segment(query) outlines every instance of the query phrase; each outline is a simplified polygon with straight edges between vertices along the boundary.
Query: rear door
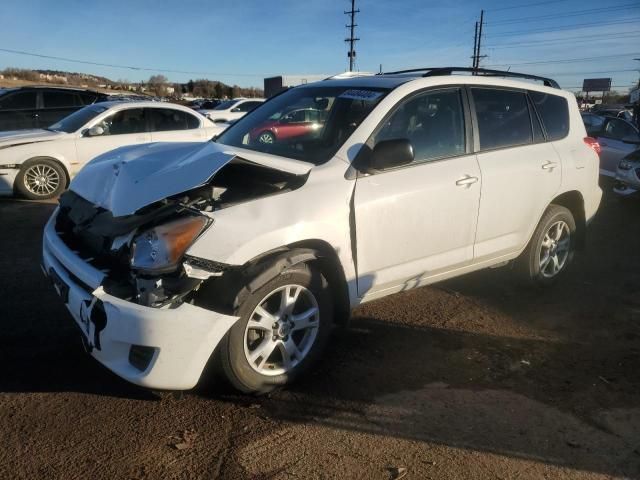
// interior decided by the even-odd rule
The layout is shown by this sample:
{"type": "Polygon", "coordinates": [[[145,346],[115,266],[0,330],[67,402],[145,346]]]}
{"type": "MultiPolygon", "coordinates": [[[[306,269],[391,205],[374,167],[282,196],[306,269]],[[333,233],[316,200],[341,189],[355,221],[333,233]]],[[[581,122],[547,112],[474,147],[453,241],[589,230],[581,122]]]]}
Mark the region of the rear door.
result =
{"type": "Polygon", "coordinates": [[[45,128],[57,122],[80,108],[83,104],[78,93],[69,91],[44,90],[42,93],[42,105],[39,111],[39,124],[41,128],[45,128]]]}
{"type": "Polygon", "coordinates": [[[151,141],[156,142],[195,142],[208,140],[210,136],[207,133],[201,126],[202,120],[195,115],[177,109],[167,108],[147,108],[146,113],[148,120],[151,137],[151,141]]]}
{"type": "Polygon", "coordinates": [[[540,123],[530,104],[526,91],[521,90],[485,87],[481,88],[471,87],[470,91],[475,113],[477,129],[476,146],[482,178],[482,189],[474,254],[476,262],[496,258],[524,248],[543,211],[554,197],[561,184],[561,169],[560,160],[554,148],[545,138],[540,123]]]}
{"type": "Polygon", "coordinates": [[[617,170],[617,166],[621,159],[636,149],[637,145],[625,143],[622,140],[626,138],[636,139],[640,139],[637,129],[627,121],[616,118],[606,118],[602,129],[596,138],[601,146],[600,161],[600,170],[603,175],[614,176],[617,170]]]}
{"type": "Polygon", "coordinates": [[[100,125],[103,129],[104,133],[99,136],[88,136],[88,130],[76,141],[78,164],[76,170],[96,156],[122,146],[139,144],[151,142],[151,134],[147,131],[145,113],[145,109],[141,108],[130,108],[115,112],[94,124],[88,126],[100,125]]]}
{"type": "Polygon", "coordinates": [[[10,92],[0,97],[0,131],[4,131],[25,129],[38,128],[38,113],[37,108],[38,92],[34,90],[10,92]]]}

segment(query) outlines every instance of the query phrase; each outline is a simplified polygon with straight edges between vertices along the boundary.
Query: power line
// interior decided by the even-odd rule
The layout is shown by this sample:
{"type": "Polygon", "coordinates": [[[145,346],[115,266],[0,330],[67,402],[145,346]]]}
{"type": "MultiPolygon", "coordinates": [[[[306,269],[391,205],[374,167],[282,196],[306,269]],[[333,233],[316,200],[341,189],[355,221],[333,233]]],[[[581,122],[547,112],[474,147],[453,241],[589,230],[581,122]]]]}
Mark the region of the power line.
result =
{"type": "Polygon", "coordinates": [[[539,33],[569,30],[592,26],[602,26],[635,23],[640,20],[640,16],[635,18],[619,21],[601,22],[577,24],[571,25],[548,28],[548,27],[537,29],[523,30],[503,32],[499,32],[491,35],[493,37],[506,36],[521,35],[529,33],[539,33]]]}
{"type": "Polygon", "coordinates": [[[58,60],[70,62],[90,65],[132,70],[143,71],[173,73],[218,76],[237,76],[260,77],[267,77],[274,74],[257,73],[253,74],[247,73],[211,72],[193,71],[185,71],[162,68],[140,67],[136,66],[102,63],[57,56],[40,54],[25,51],[2,48],[0,48],[0,52],[3,52],[34,57],[58,60]]]}
{"type": "Polygon", "coordinates": [[[569,1],[567,0],[546,0],[548,1],[537,2],[525,4],[521,4],[512,6],[496,8],[486,10],[491,12],[519,8],[524,8],[534,6],[550,4],[552,3],[555,4],[565,1],[569,1]]]}
{"type": "MultiPolygon", "coordinates": [[[[520,42],[512,42],[503,44],[487,45],[486,48],[498,49],[509,48],[521,48],[529,46],[533,47],[538,46],[543,46],[547,44],[555,44],[572,43],[586,39],[594,40],[592,35],[584,35],[582,36],[577,36],[555,39],[520,42]]],[[[615,39],[619,39],[632,38],[640,36],[640,33],[629,32],[627,33],[613,34],[596,40],[599,41],[605,41],[615,39]]]]}
{"type": "Polygon", "coordinates": [[[572,17],[605,12],[609,12],[621,10],[626,10],[634,8],[638,8],[640,4],[636,3],[619,6],[608,7],[589,9],[573,12],[550,14],[538,16],[522,17],[497,21],[495,22],[487,22],[487,25],[499,25],[526,22],[532,20],[539,20],[572,17]]]}
{"type": "Polygon", "coordinates": [[[625,57],[631,57],[637,54],[635,53],[626,53],[628,54],[608,55],[604,56],[586,57],[580,58],[560,59],[541,61],[537,61],[514,63],[493,64],[487,66],[507,66],[534,65],[545,64],[568,63],[574,63],[584,61],[625,57]]]}
{"type": "Polygon", "coordinates": [[[596,71],[570,72],[560,73],[556,73],[546,74],[546,75],[555,77],[560,76],[582,75],[591,74],[609,74],[616,73],[633,72],[637,72],[637,69],[621,69],[623,70],[618,70],[596,71]]]}

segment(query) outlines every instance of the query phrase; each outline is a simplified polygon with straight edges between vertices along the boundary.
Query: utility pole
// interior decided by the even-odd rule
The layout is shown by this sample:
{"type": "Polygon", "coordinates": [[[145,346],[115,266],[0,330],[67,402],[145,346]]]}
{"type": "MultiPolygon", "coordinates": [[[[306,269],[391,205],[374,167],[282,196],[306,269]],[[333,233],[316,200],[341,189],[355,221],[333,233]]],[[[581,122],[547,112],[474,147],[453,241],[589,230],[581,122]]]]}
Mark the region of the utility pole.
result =
{"type": "Polygon", "coordinates": [[[478,23],[476,20],[475,25],[474,42],[472,60],[472,68],[476,68],[477,48],[478,25],[478,23]]]}
{"type": "Polygon", "coordinates": [[[359,38],[354,37],[354,30],[357,25],[355,22],[355,14],[361,11],[355,9],[355,0],[351,0],[351,10],[343,12],[346,15],[350,15],[350,24],[345,26],[350,29],[350,37],[344,40],[349,44],[349,50],[348,54],[349,62],[349,70],[350,72],[354,70],[356,53],[354,49],[355,42],[359,41],[359,38]]]}
{"type": "Polygon", "coordinates": [[[485,55],[481,55],[481,46],[482,34],[484,22],[484,10],[481,10],[480,21],[475,24],[474,48],[473,59],[473,64],[471,68],[478,69],[480,65],[480,59],[488,57],[485,55]]]}

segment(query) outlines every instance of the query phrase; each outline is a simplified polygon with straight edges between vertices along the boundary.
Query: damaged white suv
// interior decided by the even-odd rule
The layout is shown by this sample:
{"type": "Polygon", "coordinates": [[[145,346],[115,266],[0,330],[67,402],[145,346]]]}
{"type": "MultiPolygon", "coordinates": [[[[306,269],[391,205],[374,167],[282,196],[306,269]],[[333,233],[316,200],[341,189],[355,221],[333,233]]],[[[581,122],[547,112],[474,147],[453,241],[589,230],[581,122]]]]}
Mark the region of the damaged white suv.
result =
{"type": "Polygon", "coordinates": [[[269,100],[225,131],[214,143],[156,143],[119,148],[94,159],[76,176],[44,230],[43,266],[81,330],[85,346],[98,361],[129,382],[158,389],[190,389],[197,384],[208,361],[215,358],[234,387],[246,392],[263,392],[290,382],[318,358],[333,326],[347,321],[350,309],[363,302],[512,260],[522,276],[536,283],[550,284],[567,269],[575,250],[584,244],[586,226],[598,208],[601,196],[594,141],[587,137],[573,94],[560,90],[552,80],[505,72],[480,71],[474,76],[452,75],[461,69],[445,68],[329,80],[294,88],[269,100]],[[497,76],[542,80],[545,85],[497,76]]]}

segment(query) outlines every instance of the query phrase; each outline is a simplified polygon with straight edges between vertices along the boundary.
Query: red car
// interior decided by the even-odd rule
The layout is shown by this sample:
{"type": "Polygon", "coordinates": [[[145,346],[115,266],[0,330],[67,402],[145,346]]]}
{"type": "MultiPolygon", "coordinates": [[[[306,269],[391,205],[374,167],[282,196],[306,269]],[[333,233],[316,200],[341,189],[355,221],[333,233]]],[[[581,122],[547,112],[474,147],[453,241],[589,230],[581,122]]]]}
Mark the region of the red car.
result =
{"type": "Polygon", "coordinates": [[[255,128],[251,130],[250,134],[251,140],[262,143],[271,144],[277,141],[293,139],[301,137],[311,136],[315,133],[319,133],[323,125],[326,114],[326,111],[310,108],[302,108],[290,111],[276,119],[271,119],[255,128]]]}

